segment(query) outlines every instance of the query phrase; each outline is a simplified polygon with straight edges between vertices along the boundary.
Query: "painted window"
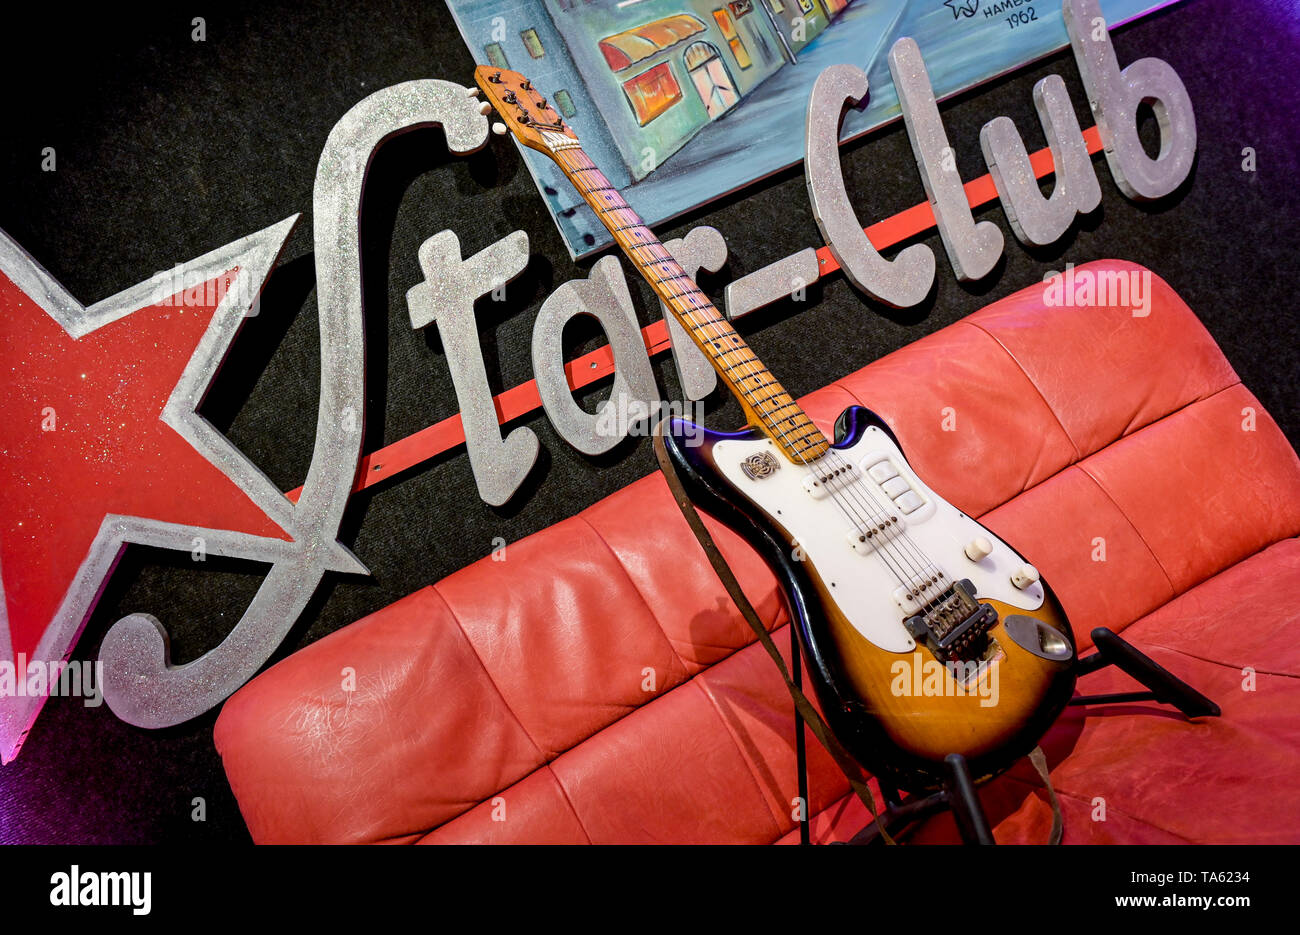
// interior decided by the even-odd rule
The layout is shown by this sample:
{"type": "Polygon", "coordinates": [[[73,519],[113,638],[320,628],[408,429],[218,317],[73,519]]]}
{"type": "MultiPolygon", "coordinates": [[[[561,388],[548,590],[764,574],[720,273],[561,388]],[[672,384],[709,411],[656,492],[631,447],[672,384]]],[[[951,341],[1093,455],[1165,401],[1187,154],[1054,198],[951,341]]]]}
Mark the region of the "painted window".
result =
{"type": "Polygon", "coordinates": [[[752,61],[747,50],[736,31],[734,22],[728,10],[722,8],[713,11],[713,16],[729,46],[738,65],[743,69],[752,66],[752,61]]]}
{"type": "Polygon", "coordinates": [[[570,93],[566,90],[559,90],[555,92],[554,101],[557,108],[563,117],[567,118],[571,118],[577,113],[570,93]]]}
{"type": "Polygon", "coordinates": [[[726,9],[716,9],[712,14],[724,37],[729,40],[737,37],[737,35],[731,15],[726,9]]]}
{"type": "Polygon", "coordinates": [[[529,28],[520,33],[521,38],[525,47],[533,59],[537,59],[542,58],[545,53],[539,37],[535,29],[529,28]]]}
{"type": "Polygon", "coordinates": [[[631,79],[623,84],[623,88],[640,126],[644,126],[665,112],[683,98],[679,84],[672,74],[669,63],[662,63],[631,79]]]}
{"type": "Polygon", "coordinates": [[[686,49],[683,59],[693,84],[705,107],[710,119],[715,119],[730,110],[739,100],[739,96],[716,47],[703,41],[694,43],[686,49]]]}
{"type": "Polygon", "coordinates": [[[485,50],[489,63],[498,68],[509,69],[509,64],[502,47],[499,43],[491,43],[485,46],[485,50]]]}
{"type": "Polygon", "coordinates": [[[785,13],[785,6],[782,0],[770,0],[769,5],[773,13],[780,14],[785,13]]]}
{"type": "Polygon", "coordinates": [[[805,14],[813,13],[814,7],[813,0],[798,0],[798,4],[801,10],[805,14]]]}

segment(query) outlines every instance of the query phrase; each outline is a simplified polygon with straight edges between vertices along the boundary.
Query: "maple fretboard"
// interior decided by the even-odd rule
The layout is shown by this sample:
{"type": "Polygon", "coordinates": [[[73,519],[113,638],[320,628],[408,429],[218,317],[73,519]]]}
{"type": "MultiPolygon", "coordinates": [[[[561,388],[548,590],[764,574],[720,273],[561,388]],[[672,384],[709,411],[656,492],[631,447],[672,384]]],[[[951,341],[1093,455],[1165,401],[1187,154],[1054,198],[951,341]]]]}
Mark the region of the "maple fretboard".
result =
{"type": "Polygon", "coordinates": [[[571,137],[550,140],[553,158],[636,267],[711,362],[723,382],[742,405],[748,419],[773,440],[792,463],[807,463],[821,457],[831,447],[829,441],[678,263],[571,137]]]}

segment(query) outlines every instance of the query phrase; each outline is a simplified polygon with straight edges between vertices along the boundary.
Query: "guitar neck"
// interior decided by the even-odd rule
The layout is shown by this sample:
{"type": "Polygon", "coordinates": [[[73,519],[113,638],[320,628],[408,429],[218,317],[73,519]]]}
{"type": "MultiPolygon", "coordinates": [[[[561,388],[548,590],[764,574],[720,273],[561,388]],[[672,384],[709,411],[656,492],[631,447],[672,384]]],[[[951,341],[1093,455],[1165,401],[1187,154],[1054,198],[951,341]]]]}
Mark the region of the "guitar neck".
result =
{"type": "Polygon", "coordinates": [[[749,422],[769,436],[791,462],[807,463],[823,456],[831,444],[683,269],[571,137],[549,140],[552,156],[631,261],[712,364],[720,379],[741,405],[749,422]]]}

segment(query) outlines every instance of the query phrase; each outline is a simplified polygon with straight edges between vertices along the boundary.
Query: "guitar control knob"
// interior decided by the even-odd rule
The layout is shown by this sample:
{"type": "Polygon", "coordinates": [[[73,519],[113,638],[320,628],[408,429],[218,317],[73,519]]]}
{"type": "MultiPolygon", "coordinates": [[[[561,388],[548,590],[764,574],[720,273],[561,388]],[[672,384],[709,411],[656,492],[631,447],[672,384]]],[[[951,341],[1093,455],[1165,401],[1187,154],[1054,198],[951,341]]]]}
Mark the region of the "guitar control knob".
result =
{"type": "Polygon", "coordinates": [[[480,103],[478,110],[481,115],[486,115],[492,111],[493,106],[489,101],[484,101],[480,103]]]}
{"type": "Polygon", "coordinates": [[[1024,590],[1040,580],[1040,576],[1036,568],[1029,564],[1022,564],[1011,576],[1011,582],[1017,589],[1024,590]]]}
{"type": "Polygon", "coordinates": [[[474,87],[470,87],[466,89],[466,93],[468,97],[472,98],[476,98],[480,92],[480,89],[476,86],[474,87]]]}
{"type": "Polygon", "coordinates": [[[964,551],[967,557],[974,562],[978,562],[992,553],[992,545],[987,538],[981,536],[974,539],[967,544],[964,551]]]}
{"type": "Polygon", "coordinates": [[[507,132],[507,128],[505,124],[501,122],[494,122],[492,125],[492,132],[497,135],[505,135],[507,132]]]}

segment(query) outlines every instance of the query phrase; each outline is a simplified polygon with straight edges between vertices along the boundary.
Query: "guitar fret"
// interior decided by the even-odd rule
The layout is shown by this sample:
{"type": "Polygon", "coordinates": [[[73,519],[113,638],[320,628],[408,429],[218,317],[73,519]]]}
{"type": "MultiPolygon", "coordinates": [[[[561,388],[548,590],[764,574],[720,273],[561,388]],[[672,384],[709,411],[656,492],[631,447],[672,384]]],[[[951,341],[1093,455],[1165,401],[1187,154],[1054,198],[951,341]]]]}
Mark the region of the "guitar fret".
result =
{"type": "Polygon", "coordinates": [[[831,446],[797,403],[765,367],[749,347],[642,220],[574,142],[552,145],[552,156],[568,174],[571,181],[667,307],[706,354],[731,390],[750,410],[759,427],[796,463],[805,463],[824,454],[831,446]]]}
{"type": "Polygon", "coordinates": [[[733,351],[728,351],[711,354],[717,361],[724,361],[730,365],[735,367],[750,365],[750,373],[762,373],[766,370],[752,353],[746,356],[735,359],[727,360],[728,355],[739,352],[733,351]]]}

